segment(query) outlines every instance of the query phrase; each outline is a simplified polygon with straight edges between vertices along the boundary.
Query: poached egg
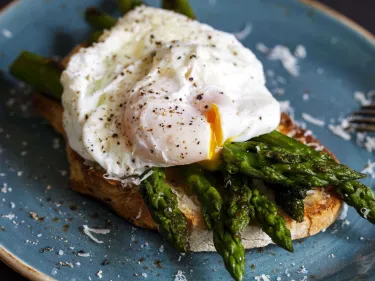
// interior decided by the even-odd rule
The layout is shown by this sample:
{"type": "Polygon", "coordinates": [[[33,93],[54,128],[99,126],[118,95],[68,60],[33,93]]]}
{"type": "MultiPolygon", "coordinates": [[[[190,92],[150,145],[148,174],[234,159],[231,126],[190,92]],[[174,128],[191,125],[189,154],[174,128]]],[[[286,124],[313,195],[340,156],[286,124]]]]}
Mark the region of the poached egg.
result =
{"type": "Polygon", "coordinates": [[[243,46],[232,34],[219,31],[177,13],[156,8],[141,6],[128,13],[110,30],[105,32],[97,43],[90,47],[82,49],[72,57],[61,78],[64,91],[62,100],[64,109],[64,126],[71,148],[87,160],[96,162],[105,169],[110,177],[120,179],[141,174],[149,168],[154,166],[163,167],[189,164],[203,161],[209,165],[213,164],[222,146],[226,141],[241,142],[272,131],[278,126],[280,119],[280,106],[265,86],[265,80],[262,65],[251,51],[243,46]]]}

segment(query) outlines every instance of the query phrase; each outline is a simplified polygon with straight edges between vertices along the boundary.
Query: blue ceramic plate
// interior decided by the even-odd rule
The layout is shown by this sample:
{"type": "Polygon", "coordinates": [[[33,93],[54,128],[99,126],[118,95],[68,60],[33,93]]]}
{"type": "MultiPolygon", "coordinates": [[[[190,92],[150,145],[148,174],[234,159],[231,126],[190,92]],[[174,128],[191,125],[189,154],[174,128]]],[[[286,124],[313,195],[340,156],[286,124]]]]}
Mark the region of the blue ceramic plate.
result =
{"type": "MultiPolygon", "coordinates": [[[[11,78],[7,71],[9,65],[24,48],[46,56],[63,56],[77,43],[86,39],[90,31],[83,19],[84,9],[89,5],[99,5],[110,12],[115,12],[115,1],[84,0],[76,1],[50,0],[23,0],[15,3],[4,10],[0,17],[0,150],[0,256],[13,267],[35,280],[98,280],[97,271],[102,270],[103,280],[185,280],[182,275],[188,280],[230,280],[220,257],[214,253],[200,253],[182,256],[170,247],[155,233],[133,227],[99,203],[69,190],[68,167],[62,138],[42,119],[32,111],[30,91],[11,78]],[[94,227],[108,228],[112,231],[106,235],[96,235],[105,243],[97,245],[81,232],[84,224],[94,227]],[[44,220],[35,220],[30,217],[30,212],[34,212],[44,220]],[[89,257],[77,256],[79,250],[89,253],[89,257]]],[[[374,39],[359,27],[315,4],[311,5],[291,0],[258,0],[214,1],[192,0],[192,5],[200,21],[229,32],[242,32],[243,44],[254,50],[263,63],[268,75],[268,87],[278,95],[279,100],[289,100],[295,109],[295,119],[301,120],[301,112],[307,113],[326,122],[325,126],[321,127],[307,123],[309,127],[320,140],[336,154],[341,161],[360,171],[374,155],[356,145],[355,140],[347,141],[334,135],[327,127],[328,123],[338,123],[340,118],[358,107],[358,103],[352,98],[355,91],[366,92],[375,88],[375,50],[374,39]],[[299,60],[300,77],[293,77],[282,67],[280,61],[272,61],[255,49],[259,42],[271,48],[277,44],[285,45],[293,51],[299,43],[307,49],[307,57],[299,60]]],[[[290,254],[274,246],[246,252],[246,280],[254,280],[254,276],[269,275],[270,281],[279,277],[283,280],[374,280],[375,258],[374,227],[359,217],[354,211],[350,210],[346,221],[338,221],[323,233],[295,243],[295,254],[290,254]]]]}

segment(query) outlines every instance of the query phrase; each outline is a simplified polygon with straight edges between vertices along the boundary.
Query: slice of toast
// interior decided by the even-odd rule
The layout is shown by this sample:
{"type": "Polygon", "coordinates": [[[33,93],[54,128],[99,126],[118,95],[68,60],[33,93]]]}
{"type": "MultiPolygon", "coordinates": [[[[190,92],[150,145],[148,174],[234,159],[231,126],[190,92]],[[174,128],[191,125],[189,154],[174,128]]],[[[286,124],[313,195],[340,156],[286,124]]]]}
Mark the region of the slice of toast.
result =
{"type": "MultiPolygon", "coordinates": [[[[105,171],[101,168],[86,165],[84,160],[67,145],[67,152],[70,165],[70,176],[72,188],[76,191],[93,197],[109,206],[120,216],[137,226],[154,230],[158,229],[136,186],[122,187],[118,181],[108,180],[103,177],[105,171]]],[[[281,210],[279,211],[284,217],[294,239],[304,238],[315,234],[326,228],[334,222],[340,212],[341,200],[333,193],[316,188],[305,200],[305,217],[302,223],[295,222],[281,210]]],[[[185,194],[177,183],[178,179],[173,181],[172,187],[178,195],[180,208],[188,220],[190,233],[190,246],[192,251],[215,251],[212,238],[212,232],[205,229],[203,218],[200,213],[199,203],[194,196],[190,197],[185,194]]],[[[62,123],[62,107],[58,102],[37,93],[34,97],[34,105],[39,114],[48,120],[55,129],[66,138],[62,123]]],[[[324,148],[313,136],[304,130],[297,127],[291,119],[286,114],[282,114],[278,130],[295,138],[313,147],[319,147],[334,157],[331,153],[324,148]]],[[[271,239],[256,225],[249,225],[241,234],[245,248],[262,247],[272,243],[271,239]]],[[[173,173],[167,173],[170,180],[173,173]]]]}

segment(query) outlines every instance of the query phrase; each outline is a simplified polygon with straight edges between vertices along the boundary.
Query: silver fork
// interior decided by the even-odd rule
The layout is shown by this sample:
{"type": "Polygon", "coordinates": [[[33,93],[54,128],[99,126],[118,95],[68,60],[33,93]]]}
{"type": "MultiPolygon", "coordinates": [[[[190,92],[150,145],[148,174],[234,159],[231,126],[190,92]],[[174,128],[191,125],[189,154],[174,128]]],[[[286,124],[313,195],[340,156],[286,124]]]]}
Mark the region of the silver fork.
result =
{"type": "Polygon", "coordinates": [[[349,118],[350,126],[350,127],[359,132],[375,132],[375,104],[371,104],[369,105],[365,105],[360,108],[360,110],[353,112],[351,117],[349,118]]]}

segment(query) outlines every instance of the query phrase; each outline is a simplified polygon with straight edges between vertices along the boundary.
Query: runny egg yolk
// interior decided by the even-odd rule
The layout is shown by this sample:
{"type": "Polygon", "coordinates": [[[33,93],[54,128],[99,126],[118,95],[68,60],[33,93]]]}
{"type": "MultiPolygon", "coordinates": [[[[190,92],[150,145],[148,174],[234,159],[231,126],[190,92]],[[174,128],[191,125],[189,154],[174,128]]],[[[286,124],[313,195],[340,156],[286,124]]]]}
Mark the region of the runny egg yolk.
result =
{"type": "Polygon", "coordinates": [[[216,170],[220,163],[220,155],[218,151],[223,145],[223,135],[221,125],[220,115],[219,110],[216,104],[212,104],[211,109],[207,112],[206,117],[207,117],[207,121],[210,125],[211,129],[211,132],[209,156],[208,160],[202,161],[201,163],[206,169],[211,170],[216,170]]]}
{"type": "Polygon", "coordinates": [[[215,157],[217,148],[222,146],[223,144],[223,133],[222,135],[220,116],[219,110],[216,104],[212,104],[212,108],[207,112],[207,120],[211,127],[211,134],[210,147],[209,160],[210,160],[215,157]]]}

